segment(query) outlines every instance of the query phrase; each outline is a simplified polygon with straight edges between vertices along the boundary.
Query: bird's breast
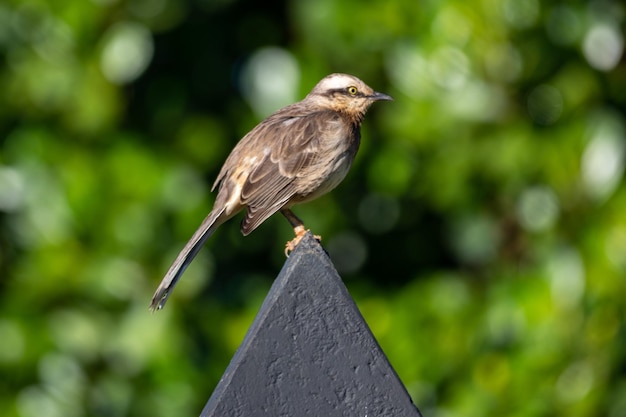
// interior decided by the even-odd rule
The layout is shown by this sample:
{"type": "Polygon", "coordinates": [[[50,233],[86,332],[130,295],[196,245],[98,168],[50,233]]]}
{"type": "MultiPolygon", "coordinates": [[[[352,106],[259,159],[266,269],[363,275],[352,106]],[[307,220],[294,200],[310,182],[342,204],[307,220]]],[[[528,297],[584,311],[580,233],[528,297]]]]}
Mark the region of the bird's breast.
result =
{"type": "Polygon", "coordinates": [[[308,201],[316,198],[334,189],[346,176],[352,164],[359,146],[360,140],[359,130],[349,128],[344,125],[337,124],[336,128],[323,133],[320,139],[320,146],[319,153],[314,164],[308,169],[303,174],[299,179],[301,186],[300,201],[308,201]]]}

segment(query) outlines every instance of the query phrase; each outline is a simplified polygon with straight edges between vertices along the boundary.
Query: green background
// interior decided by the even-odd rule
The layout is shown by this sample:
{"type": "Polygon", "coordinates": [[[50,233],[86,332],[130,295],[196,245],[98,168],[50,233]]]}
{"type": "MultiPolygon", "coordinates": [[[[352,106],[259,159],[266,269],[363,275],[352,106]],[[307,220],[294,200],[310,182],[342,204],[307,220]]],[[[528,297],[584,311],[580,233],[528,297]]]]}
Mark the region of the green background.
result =
{"type": "Polygon", "coordinates": [[[333,193],[294,210],[322,240],[386,354],[425,417],[519,416],[626,416],[626,189],[623,178],[626,149],[626,67],[624,55],[625,5],[618,1],[466,0],[462,1],[358,0],[247,1],[221,0],[10,0],[0,3],[0,414],[5,417],[154,416],[198,416],[241,340],[284,261],[283,246],[293,233],[282,216],[275,216],[248,237],[240,236],[238,218],[222,226],[207,244],[161,313],[149,314],[148,302],[169,264],[212,206],[211,182],[236,141],[273,110],[303,97],[321,78],[332,72],[352,73],[396,101],[375,104],[364,121],[362,147],[346,180],[333,193]]]}

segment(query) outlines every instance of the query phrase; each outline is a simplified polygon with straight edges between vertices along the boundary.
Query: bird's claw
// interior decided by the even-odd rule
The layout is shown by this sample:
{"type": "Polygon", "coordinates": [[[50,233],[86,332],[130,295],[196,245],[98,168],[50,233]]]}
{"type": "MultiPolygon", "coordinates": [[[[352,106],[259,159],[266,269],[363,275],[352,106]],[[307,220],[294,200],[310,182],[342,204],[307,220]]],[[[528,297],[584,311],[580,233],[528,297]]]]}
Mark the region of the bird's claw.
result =
{"type": "MultiPolygon", "coordinates": [[[[296,234],[295,238],[287,242],[285,246],[285,257],[289,257],[290,254],[298,245],[307,232],[311,231],[301,226],[297,226],[294,230],[296,234]]],[[[313,236],[319,243],[323,239],[318,235],[313,236]]]]}

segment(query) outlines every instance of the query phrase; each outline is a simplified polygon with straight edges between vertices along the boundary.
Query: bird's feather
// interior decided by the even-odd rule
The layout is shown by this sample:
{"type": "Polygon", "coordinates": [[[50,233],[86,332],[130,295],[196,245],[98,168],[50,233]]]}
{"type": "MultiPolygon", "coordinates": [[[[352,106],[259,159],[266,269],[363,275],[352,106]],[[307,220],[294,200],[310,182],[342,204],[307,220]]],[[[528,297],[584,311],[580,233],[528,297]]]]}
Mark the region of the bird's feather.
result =
{"type": "Polygon", "coordinates": [[[298,176],[307,171],[319,161],[320,149],[320,135],[328,128],[324,125],[331,122],[337,117],[335,112],[320,116],[319,112],[315,112],[289,119],[289,129],[280,128],[284,121],[280,119],[274,120],[258,133],[272,135],[274,139],[273,146],[269,152],[265,151],[263,156],[249,174],[242,188],[241,197],[241,203],[248,207],[240,229],[245,236],[251,232],[270,216],[285,206],[292,197],[301,191],[296,180],[298,176]]]}
{"type": "Polygon", "coordinates": [[[167,272],[153,296],[150,306],[151,311],[162,309],[174,287],[185,270],[195,257],[206,240],[212,235],[215,230],[225,219],[221,218],[224,211],[224,205],[220,209],[211,211],[179,254],[167,272]]]}

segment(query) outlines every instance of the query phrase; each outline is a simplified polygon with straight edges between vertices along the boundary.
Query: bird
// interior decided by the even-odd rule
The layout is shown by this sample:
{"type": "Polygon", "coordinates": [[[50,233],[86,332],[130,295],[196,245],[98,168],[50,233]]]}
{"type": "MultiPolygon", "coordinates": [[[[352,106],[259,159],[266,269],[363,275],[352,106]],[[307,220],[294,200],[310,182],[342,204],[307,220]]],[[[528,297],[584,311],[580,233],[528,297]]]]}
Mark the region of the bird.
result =
{"type": "Polygon", "coordinates": [[[333,73],[320,80],[303,100],[280,109],[261,122],[242,138],[233,149],[220,170],[211,190],[218,189],[213,208],[175,259],[155,292],[150,305],[152,311],[162,309],[179,279],[206,241],[219,226],[243,210],[245,214],[241,224],[241,232],[245,237],[276,212],[282,213],[294,229],[295,238],[286,244],[286,255],[295,248],[307,231],[302,221],[291,210],[292,206],[313,200],[335,188],[345,177],[357,153],[361,139],[360,128],[365,114],[373,102],[393,100],[391,96],[375,91],[354,75],[333,73]]]}

